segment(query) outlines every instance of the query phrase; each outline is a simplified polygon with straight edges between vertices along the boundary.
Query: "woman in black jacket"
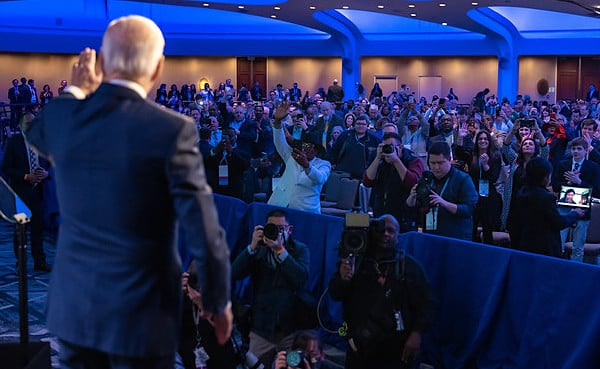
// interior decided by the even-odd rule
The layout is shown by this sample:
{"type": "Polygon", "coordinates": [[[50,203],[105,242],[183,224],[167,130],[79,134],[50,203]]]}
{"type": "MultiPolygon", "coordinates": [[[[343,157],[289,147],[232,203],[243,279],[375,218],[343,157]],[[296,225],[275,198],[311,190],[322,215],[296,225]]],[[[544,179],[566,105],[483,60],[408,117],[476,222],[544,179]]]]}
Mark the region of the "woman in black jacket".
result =
{"type": "Polygon", "coordinates": [[[502,207],[502,200],[500,195],[497,191],[495,185],[498,180],[502,163],[500,153],[496,146],[495,141],[489,132],[481,129],[475,136],[475,143],[468,166],[468,172],[479,194],[478,200],[473,217],[473,241],[480,242],[481,240],[478,229],[478,225],[481,224],[483,233],[483,242],[487,244],[493,244],[493,230],[500,228],[500,218],[502,207]]]}
{"type": "Polygon", "coordinates": [[[572,225],[577,219],[583,217],[584,211],[580,209],[573,209],[568,214],[563,216],[559,214],[555,196],[547,188],[551,178],[552,166],[548,160],[538,157],[530,160],[525,170],[524,185],[517,195],[517,204],[516,240],[511,240],[511,244],[517,249],[534,253],[557,257],[561,257],[562,253],[560,230],[572,225]]]}

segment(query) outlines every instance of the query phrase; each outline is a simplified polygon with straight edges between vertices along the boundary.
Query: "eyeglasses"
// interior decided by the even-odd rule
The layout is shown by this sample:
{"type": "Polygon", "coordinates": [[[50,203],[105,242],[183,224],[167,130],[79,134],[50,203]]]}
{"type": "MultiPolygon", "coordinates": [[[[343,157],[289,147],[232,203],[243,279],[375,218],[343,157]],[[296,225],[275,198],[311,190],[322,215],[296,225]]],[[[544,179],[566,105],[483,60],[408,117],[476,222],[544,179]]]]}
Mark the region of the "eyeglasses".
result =
{"type": "Polygon", "coordinates": [[[440,121],[451,121],[451,119],[449,118],[445,118],[440,121]]]}
{"type": "Polygon", "coordinates": [[[365,122],[356,122],[353,124],[360,126],[365,126],[368,124],[365,122]]]}

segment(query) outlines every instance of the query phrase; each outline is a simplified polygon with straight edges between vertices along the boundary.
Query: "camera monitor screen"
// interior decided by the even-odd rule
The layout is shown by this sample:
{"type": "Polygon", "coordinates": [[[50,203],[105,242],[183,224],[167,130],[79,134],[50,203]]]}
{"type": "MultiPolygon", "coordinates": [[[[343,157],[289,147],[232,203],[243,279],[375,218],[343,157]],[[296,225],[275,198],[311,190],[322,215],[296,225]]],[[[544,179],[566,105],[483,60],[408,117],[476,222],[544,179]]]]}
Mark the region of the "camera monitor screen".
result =
{"type": "Polygon", "coordinates": [[[590,208],[592,201],[592,188],[587,188],[572,186],[562,186],[561,189],[558,201],[558,206],[563,206],[576,207],[586,209],[590,208]]]}

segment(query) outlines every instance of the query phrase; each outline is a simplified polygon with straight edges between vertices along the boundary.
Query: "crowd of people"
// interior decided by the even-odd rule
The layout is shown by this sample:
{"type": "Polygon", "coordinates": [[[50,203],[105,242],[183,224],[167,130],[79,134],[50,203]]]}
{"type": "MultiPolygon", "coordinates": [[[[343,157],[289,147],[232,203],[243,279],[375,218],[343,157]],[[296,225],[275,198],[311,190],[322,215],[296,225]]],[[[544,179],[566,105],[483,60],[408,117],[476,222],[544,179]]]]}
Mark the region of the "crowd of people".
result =
{"type": "MultiPolygon", "coordinates": [[[[508,230],[515,249],[561,257],[569,231],[573,240],[573,260],[581,261],[590,214],[591,197],[600,197],[600,148],[598,94],[591,85],[586,100],[553,103],[533,102],[527,95],[501,100],[485,89],[463,105],[452,88],[445,97],[418,98],[406,84],[386,95],[377,83],[367,98],[359,84],[360,99],[347,99],[337,80],[311,96],[296,83],[285,89],[281,83],[266,94],[258,83],[236,89],[228,79],[213,91],[207,82],[199,92],[194,84],[157,89],[154,103],[145,99],[162,71],[164,41],[160,29],[149,19],[133,15],[111,22],[103,40],[103,52],[97,63],[95,51],[85,48],[73,68],[72,86],[62,85],[66,98],[22,118],[26,141],[21,134],[7,144],[3,168],[24,199],[48,178],[48,165],[36,156],[52,157],[61,183],[58,193],[65,216],[50,290],[49,327],[61,340],[61,364],[67,367],[146,367],[171,369],[174,362],[184,367],[233,368],[242,363],[247,367],[325,368],[323,348],[317,333],[307,330],[302,292],[311,270],[309,248],[292,236],[294,227],[285,207],[319,214],[321,193],[333,170],[372,188],[372,215],[363,249],[340,253],[338,265],[328,284],[331,297],[342,303],[347,332],[346,368],[382,367],[409,368],[418,360],[422,336],[434,321],[434,296],[421,266],[398,246],[398,234],[414,230],[465,240],[493,243],[493,231],[508,230]],[[230,263],[224,230],[220,229],[211,191],[251,202],[259,179],[271,183],[265,200],[279,207],[269,213],[264,224],[257,224],[246,247],[230,263]],[[237,327],[232,326],[231,282],[250,277],[252,314],[246,323],[237,316],[237,327]],[[180,289],[188,296],[187,308],[194,320],[182,334],[179,355],[175,355],[180,289]],[[196,263],[182,275],[174,249],[175,219],[184,243],[196,263]],[[88,304],[103,301],[90,317],[88,304]],[[100,285],[90,289],[83,275],[100,285]],[[560,207],[550,189],[561,196],[560,207]],[[129,57],[145,63],[124,63],[129,57]],[[119,62],[133,70],[121,70],[119,62]],[[72,304],[75,295],[82,303],[72,304]]],[[[17,105],[34,106],[48,103],[52,96],[49,88],[37,97],[33,81],[25,78],[10,87],[17,105]]],[[[51,271],[32,232],[36,270],[51,271]]]]}
{"type": "MultiPolygon", "coordinates": [[[[374,216],[394,214],[403,231],[422,229],[426,232],[491,244],[495,243],[494,231],[510,232],[512,247],[521,248],[515,225],[521,222],[516,211],[517,195],[524,185],[525,169],[529,160],[538,156],[550,161],[553,171],[551,188],[558,194],[562,185],[587,186],[593,189],[592,197],[600,196],[595,174],[581,184],[574,170],[565,170],[563,161],[573,161],[574,140],[583,145],[587,161],[582,170],[594,173],[600,160],[598,122],[600,114],[598,94],[593,84],[584,99],[550,104],[544,101],[532,101],[528,95],[517,95],[512,103],[507,97],[501,99],[484,89],[466,103],[461,103],[452,88],[445,97],[418,97],[404,83],[398,91],[383,92],[377,84],[368,96],[344,100],[335,80],[326,92],[322,87],[314,95],[303,94],[297,82],[287,89],[280,84],[266,94],[257,82],[247,94],[245,85],[236,90],[229,79],[213,91],[207,82],[199,93],[194,85],[172,86],[168,93],[164,83],[156,94],[156,102],[194,118],[200,131],[201,146],[207,168],[212,168],[213,179],[209,178],[216,192],[252,201],[260,180],[276,183],[268,192],[273,194],[269,203],[320,213],[319,197],[331,171],[341,172],[373,189],[370,204],[374,216]],[[430,198],[417,203],[416,193],[424,173],[433,173],[430,198]],[[223,155],[222,136],[232,141],[223,155]],[[285,114],[279,117],[273,115],[279,106],[285,106],[285,114]],[[453,186],[456,175],[470,179],[453,186]],[[245,158],[243,165],[234,165],[237,156],[245,158]],[[220,162],[220,184],[216,174],[220,162]],[[229,177],[228,185],[222,180],[223,176],[229,177]],[[436,174],[436,165],[444,167],[436,174]],[[445,143],[449,150],[442,146],[435,143],[445,143]]],[[[561,232],[563,245],[555,255],[561,257],[569,231],[576,244],[572,259],[580,261],[590,210],[577,223],[577,227],[566,227],[561,232]]],[[[564,216],[573,209],[562,207],[558,211],[564,216]]]]}

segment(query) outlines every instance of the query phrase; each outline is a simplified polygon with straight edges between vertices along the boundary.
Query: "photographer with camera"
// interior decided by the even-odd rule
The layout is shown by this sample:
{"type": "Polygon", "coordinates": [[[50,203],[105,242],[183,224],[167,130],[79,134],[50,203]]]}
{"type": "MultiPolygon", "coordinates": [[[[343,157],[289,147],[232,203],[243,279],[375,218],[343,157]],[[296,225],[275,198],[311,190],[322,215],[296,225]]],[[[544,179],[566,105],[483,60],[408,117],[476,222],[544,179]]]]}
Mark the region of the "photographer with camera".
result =
{"type": "Polygon", "coordinates": [[[432,324],[434,315],[434,305],[428,281],[422,268],[414,259],[398,249],[399,224],[392,215],[386,214],[370,222],[367,232],[367,242],[362,250],[346,250],[346,242],[341,243],[339,269],[332,277],[329,283],[329,291],[332,299],[342,302],[344,319],[348,326],[348,348],[345,365],[345,369],[384,368],[411,368],[421,348],[421,334],[432,324]]]}
{"type": "Polygon", "coordinates": [[[373,188],[373,212],[376,217],[385,214],[392,214],[400,224],[400,232],[407,232],[416,229],[416,210],[406,207],[406,200],[410,193],[410,189],[416,184],[424,170],[423,163],[409,150],[404,148],[400,136],[396,133],[386,133],[383,137],[383,143],[378,145],[376,156],[365,172],[363,182],[365,186],[373,188]]]}
{"type": "Polygon", "coordinates": [[[406,202],[409,207],[418,207],[426,210],[424,226],[424,231],[428,233],[470,241],[472,238],[473,214],[478,198],[478,194],[472,181],[468,174],[452,166],[450,147],[444,142],[435,142],[430,146],[428,162],[432,173],[423,172],[422,180],[414,186],[406,202]]]}
{"type": "Polygon", "coordinates": [[[249,158],[245,152],[240,150],[237,143],[237,136],[234,128],[227,128],[222,132],[221,141],[210,151],[210,155],[205,159],[207,176],[208,181],[215,193],[243,199],[243,172],[250,167],[250,162],[249,158]]]}
{"type": "Polygon", "coordinates": [[[284,345],[293,339],[293,334],[299,327],[298,317],[295,313],[300,303],[297,293],[302,290],[308,278],[310,259],[309,249],[306,245],[292,238],[293,225],[289,224],[286,213],[282,210],[273,210],[267,216],[266,225],[255,225],[250,244],[237,256],[232,265],[232,280],[238,280],[250,276],[253,293],[252,308],[252,315],[250,325],[250,351],[260,358],[265,364],[269,364],[273,358],[277,344],[281,342],[284,345]]]}
{"type": "Polygon", "coordinates": [[[273,369],[324,369],[323,360],[325,356],[322,343],[317,333],[311,330],[303,330],[296,333],[292,344],[289,350],[285,351],[279,351],[276,356],[273,369]]]}

